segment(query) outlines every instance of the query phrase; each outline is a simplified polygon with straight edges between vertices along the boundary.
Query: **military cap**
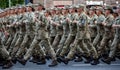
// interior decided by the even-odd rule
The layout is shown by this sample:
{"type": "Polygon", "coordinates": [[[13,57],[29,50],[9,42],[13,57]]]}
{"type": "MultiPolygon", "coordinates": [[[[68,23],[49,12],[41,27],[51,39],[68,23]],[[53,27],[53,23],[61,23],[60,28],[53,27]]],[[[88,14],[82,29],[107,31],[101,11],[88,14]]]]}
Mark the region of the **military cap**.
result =
{"type": "Polygon", "coordinates": [[[71,6],[68,5],[64,6],[63,10],[64,9],[69,9],[69,7],[71,6]]]}
{"type": "Polygon", "coordinates": [[[85,8],[85,5],[81,4],[77,5],[80,7],[78,8],[85,8]]]}
{"type": "Polygon", "coordinates": [[[96,7],[92,7],[88,10],[96,10],[96,7]]]}
{"type": "Polygon", "coordinates": [[[111,13],[113,13],[113,10],[111,6],[107,6],[103,9],[108,10],[110,10],[111,13]]]}
{"type": "Polygon", "coordinates": [[[27,7],[31,6],[32,8],[33,4],[31,3],[29,3],[25,6],[27,7]]]}
{"type": "Polygon", "coordinates": [[[0,13],[4,12],[4,10],[0,10],[0,13]]]}
{"type": "Polygon", "coordinates": [[[4,11],[8,11],[9,9],[10,8],[6,8],[5,10],[4,8],[4,11]]]}
{"type": "Polygon", "coordinates": [[[101,7],[97,7],[96,10],[98,10],[102,12],[104,9],[101,7]]]}
{"type": "Polygon", "coordinates": [[[105,8],[103,9],[107,10],[111,10],[113,8],[110,6],[105,6],[105,8]]]}
{"type": "Polygon", "coordinates": [[[73,7],[74,6],[70,6],[69,9],[72,9],[73,7]]]}

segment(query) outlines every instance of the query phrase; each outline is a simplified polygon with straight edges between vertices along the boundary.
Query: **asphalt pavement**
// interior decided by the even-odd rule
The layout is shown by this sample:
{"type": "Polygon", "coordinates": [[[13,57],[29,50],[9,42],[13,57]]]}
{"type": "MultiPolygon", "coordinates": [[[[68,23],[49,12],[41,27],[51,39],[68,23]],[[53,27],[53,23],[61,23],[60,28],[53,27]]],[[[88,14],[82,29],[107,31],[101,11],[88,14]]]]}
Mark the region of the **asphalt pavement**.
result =
{"type": "MultiPolygon", "coordinates": [[[[28,61],[26,65],[24,66],[17,62],[17,64],[15,64],[12,68],[8,69],[5,70],[120,70],[120,60],[116,59],[118,60],[114,62],[113,61],[111,65],[106,64],[102,62],[100,62],[100,64],[93,66],[89,64],[85,64],[84,62],[78,62],[70,61],[68,65],[66,65],[62,63],[58,64],[58,66],[54,67],[48,67],[48,65],[52,62],[50,60],[46,62],[48,63],[44,65],[38,65],[34,63],[32,63],[28,61]]],[[[1,68],[0,66],[0,70],[4,70],[1,68]]]]}

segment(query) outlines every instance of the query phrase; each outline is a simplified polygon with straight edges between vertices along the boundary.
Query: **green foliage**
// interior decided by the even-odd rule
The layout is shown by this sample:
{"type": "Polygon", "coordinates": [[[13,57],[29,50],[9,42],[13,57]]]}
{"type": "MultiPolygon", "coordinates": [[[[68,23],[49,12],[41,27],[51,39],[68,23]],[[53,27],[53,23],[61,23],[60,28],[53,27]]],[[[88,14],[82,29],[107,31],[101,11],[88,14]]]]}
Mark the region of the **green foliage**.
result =
{"type": "MultiPolygon", "coordinates": [[[[5,8],[9,7],[9,0],[0,0],[0,8],[5,8]]],[[[11,0],[11,6],[15,6],[17,4],[24,4],[24,0],[11,0]]]]}

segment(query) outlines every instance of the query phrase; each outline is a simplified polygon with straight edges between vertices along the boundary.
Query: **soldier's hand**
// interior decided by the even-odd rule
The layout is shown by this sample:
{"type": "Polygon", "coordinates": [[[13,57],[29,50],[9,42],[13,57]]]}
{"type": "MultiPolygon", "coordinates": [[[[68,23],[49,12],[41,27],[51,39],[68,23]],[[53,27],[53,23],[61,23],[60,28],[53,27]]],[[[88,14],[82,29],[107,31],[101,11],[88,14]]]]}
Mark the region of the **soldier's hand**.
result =
{"type": "Polygon", "coordinates": [[[103,21],[102,25],[105,26],[108,24],[104,22],[103,21]]]}
{"type": "Polygon", "coordinates": [[[115,28],[120,27],[120,25],[117,25],[113,24],[112,27],[115,28]]]}
{"type": "Polygon", "coordinates": [[[73,23],[77,23],[76,19],[75,21],[74,19],[73,23]]]}

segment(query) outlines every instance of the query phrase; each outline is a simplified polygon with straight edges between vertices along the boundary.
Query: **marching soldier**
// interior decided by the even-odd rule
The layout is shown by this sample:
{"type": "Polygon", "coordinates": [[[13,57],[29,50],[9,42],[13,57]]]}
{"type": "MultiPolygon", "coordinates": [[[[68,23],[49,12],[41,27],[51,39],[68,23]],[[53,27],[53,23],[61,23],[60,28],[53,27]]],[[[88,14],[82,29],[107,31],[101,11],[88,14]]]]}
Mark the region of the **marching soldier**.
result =
{"type": "MultiPolygon", "coordinates": [[[[108,59],[105,59],[102,61],[108,64],[110,64],[113,59],[114,57],[115,59],[115,55],[118,44],[120,41],[120,37],[119,39],[120,35],[119,36],[120,31],[119,28],[120,30],[119,26],[120,22],[120,15],[117,17],[116,18],[114,22],[113,23],[115,24],[111,25],[115,28],[115,33],[113,41],[110,47],[110,52],[108,57],[106,58],[108,59]]],[[[120,4],[117,9],[118,11],[118,15],[120,12],[120,4]]]]}

